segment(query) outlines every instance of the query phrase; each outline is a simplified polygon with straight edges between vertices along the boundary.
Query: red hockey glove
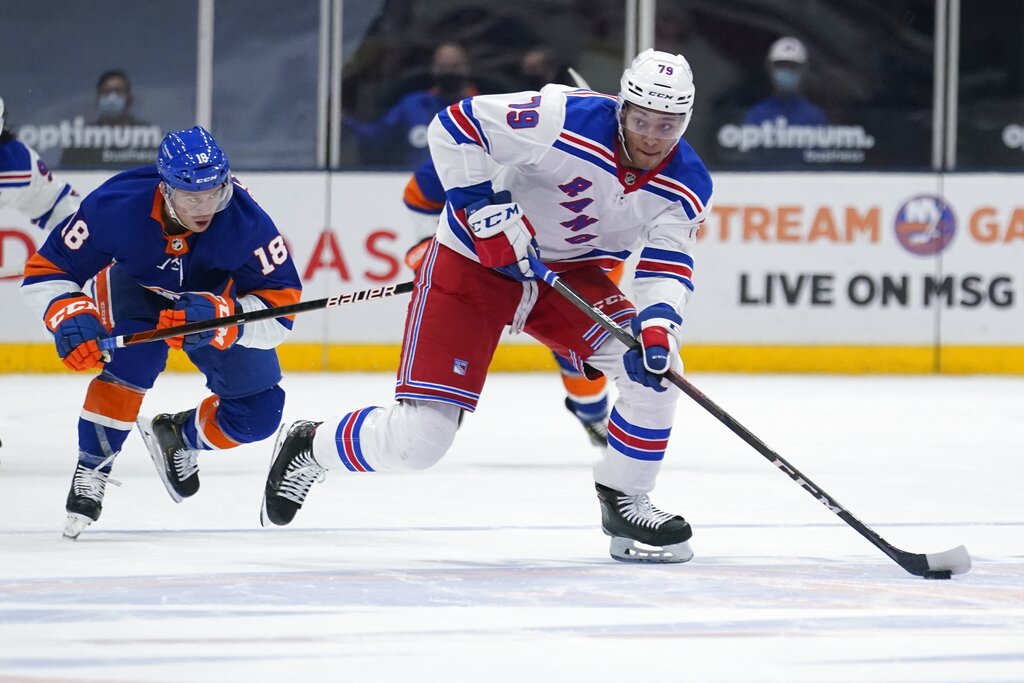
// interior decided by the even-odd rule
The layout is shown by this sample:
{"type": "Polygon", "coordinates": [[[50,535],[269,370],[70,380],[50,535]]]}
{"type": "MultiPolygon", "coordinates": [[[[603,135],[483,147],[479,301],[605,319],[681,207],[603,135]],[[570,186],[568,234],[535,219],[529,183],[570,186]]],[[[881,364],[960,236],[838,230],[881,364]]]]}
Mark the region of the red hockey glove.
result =
{"type": "Polygon", "coordinates": [[[529,280],[535,277],[527,256],[530,249],[538,250],[534,234],[518,203],[512,201],[510,191],[501,191],[466,207],[466,219],[473,233],[475,249],[482,265],[519,280],[529,280]]]}

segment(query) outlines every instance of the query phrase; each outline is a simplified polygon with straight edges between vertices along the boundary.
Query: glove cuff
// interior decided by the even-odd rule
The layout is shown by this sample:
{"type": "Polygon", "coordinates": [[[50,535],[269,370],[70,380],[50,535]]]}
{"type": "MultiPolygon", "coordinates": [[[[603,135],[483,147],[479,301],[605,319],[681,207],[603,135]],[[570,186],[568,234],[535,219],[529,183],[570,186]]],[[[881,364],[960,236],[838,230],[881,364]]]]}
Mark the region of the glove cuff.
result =
{"type": "Polygon", "coordinates": [[[91,315],[102,322],[99,310],[94,300],[82,292],[62,295],[51,301],[44,315],[44,323],[50,332],[54,333],[61,324],[72,317],[84,314],[91,315]]]}

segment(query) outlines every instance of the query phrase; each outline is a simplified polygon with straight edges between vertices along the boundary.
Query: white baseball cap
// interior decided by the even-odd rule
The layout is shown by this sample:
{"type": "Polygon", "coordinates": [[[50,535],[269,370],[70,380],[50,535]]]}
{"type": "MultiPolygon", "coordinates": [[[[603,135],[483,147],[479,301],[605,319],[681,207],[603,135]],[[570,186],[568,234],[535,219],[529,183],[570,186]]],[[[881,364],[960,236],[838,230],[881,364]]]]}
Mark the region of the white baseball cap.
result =
{"type": "Polygon", "coordinates": [[[802,64],[807,64],[807,52],[803,43],[798,38],[786,36],[779,39],[774,42],[771,47],[768,54],[768,63],[781,61],[802,64]]]}

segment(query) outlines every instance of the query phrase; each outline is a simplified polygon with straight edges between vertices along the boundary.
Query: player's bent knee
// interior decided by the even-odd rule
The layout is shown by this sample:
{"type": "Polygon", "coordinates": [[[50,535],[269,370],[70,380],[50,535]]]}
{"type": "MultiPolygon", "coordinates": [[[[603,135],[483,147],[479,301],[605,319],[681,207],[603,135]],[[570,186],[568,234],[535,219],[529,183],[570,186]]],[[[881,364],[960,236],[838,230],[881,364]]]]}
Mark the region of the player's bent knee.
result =
{"type": "Polygon", "coordinates": [[[404,468],[416,470],[426,469],[437,463],[447,452],[453,443],[458,426],[461,409],[451,404],[429,401],[407,401],[397,407],[406,421],[406,428],[398,454],[402,461],[404,468]]]}
{"type": "Polygon", "coordinates": [[[217,417],[222,429],[232,438],[241,443],[250,443],[266,439],[275,433],[280,424],[285,398],[285,392],[278,384],[271,388],[250,396],[220,400],[217,417]]]}

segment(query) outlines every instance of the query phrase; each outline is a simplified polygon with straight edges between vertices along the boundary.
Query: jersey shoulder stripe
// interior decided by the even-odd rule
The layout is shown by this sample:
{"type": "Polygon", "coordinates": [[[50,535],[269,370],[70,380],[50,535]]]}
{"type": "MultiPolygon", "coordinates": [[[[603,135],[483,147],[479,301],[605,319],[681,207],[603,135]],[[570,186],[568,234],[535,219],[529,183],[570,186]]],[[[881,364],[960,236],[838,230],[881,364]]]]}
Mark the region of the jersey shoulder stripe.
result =
{"type": "Polygon", "coordinates": [[[471,98],[459,101],[438,113],[438,117],[442,125],[457,144],[474,144],[483,148],[489,152],[490,146],[479,121],[473,113],[471,98]]]}
{"type": "Polygon", "coordinates": [[[559,135],[553,146],[557,149],[589,163],[611,174],[616,176],[616,169],[614,157],[608,149],[594,141],[573,133],[563,130],[559,135]]]}
{"type": "Polygon", "coordinates": [[[618,126],[615,113],[615,99],[596,93],[584,95],[575,95],[571,92],[566,94],[563,130],[593,141],[606,149],[613,149],[618,135],[618,126]]]}
{"type": "Polygon", "coordinates": [[[685,140],[680,139],[673,159],[643,188],[647,190],[682,203],[688,214],[692,219],[704,212],[710,200],[712,192],[712,180],[701,159],[685,140]]]}

